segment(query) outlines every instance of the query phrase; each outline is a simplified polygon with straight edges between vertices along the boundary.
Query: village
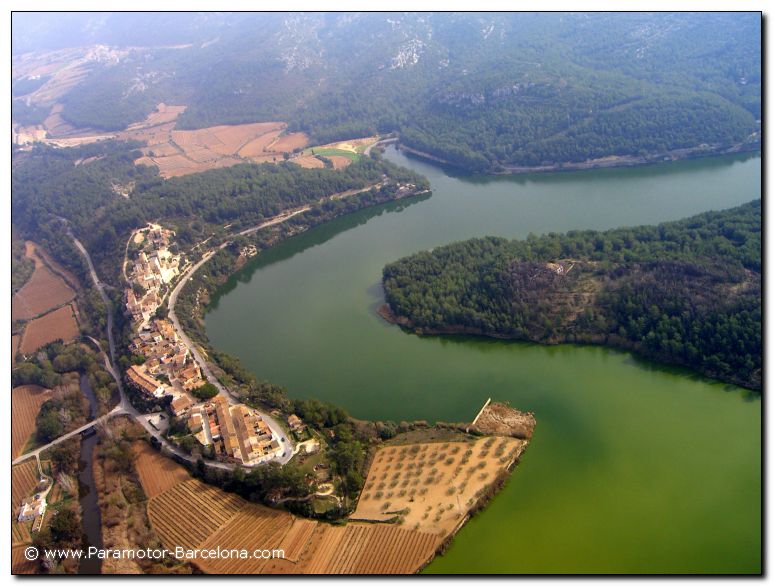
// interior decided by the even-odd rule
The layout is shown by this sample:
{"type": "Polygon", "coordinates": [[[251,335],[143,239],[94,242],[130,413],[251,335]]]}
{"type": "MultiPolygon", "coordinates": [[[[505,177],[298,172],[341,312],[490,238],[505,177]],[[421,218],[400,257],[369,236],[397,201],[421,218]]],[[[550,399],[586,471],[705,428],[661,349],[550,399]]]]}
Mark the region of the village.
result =
{"type": "Polygon", "coordinates": [[[135,356],[142,358],[143,363],[130,366],[126,372],[127,382],[136,390],[150,398],[160,400],[168,399],[168,406],[173,416],[186,422],[190,432],[200,445],[203,453],[210,454],[219,460],[249,466],[260,464],[281,455],[285,450],[259,412],[243,404],[231,404],[207,379],[187,344],[178,334],[172,322],[157,313],[170,291],[173,280],[181,274],[181,256],[172,253],[169,244],[175,233],[156,224],[151,224],[135,232],[130,242],[137,249],[130,270],[125,271],[128,283],[125,293],[125,310],[132,318],[134,335],[129,348],[135,356]]]}

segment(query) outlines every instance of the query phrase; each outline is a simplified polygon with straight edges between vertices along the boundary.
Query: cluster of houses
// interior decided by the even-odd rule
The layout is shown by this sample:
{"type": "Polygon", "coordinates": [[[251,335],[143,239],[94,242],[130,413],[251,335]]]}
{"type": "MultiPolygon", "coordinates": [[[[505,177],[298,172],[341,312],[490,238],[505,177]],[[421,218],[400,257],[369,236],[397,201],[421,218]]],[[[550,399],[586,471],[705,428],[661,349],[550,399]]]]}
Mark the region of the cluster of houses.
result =
{"type": "Polygon", "coordinates": [[[168,319],[152,317],[163,301],[166,287],[179,273],[180,258],[170,254],[168,249],[170,237],[175,233],[151,223],[145,231],[144,247],[138,254],[129,277],[131,287],[126,288],[126,310],[132,317],[137,331],[130,344],[133,353],[144,358],[144,363],[130,366],[126,373],[128,383],[141,392],[153,398],[171,397],[170,408],[174,416],[185,419],[192,434],[204,446],[212,446],[217,457],[223,460],[252,465],[272,457],[283,450],[259,413],[242,404],[232,405],[221,395],[201,403],[191,392],[207,382],[189,348],[178,336],[173,324],[168,319]],[[139,298],[136,291],[145,291],[139,298]]]}
{"type": "Polygon", "coordinates": [[[144,232],[138,233],[144,235],[144,248],[140,250],[128,276],[132,286],[126,289],[126,307],[133,320],[142,324],[147,323],[162,303],[164,295],[164,288],[179,274],[180,256],[172,254],[168,248],[170,239],[174,232],[155,224],[151,224],[144,232]]]}
{"type": "Polygon", "coordinates": [[[256,411],[242,404],[230,405],[224,397],[216,396],[210,400],[191,408],[187,426],[203,446],[213,445],[216,455],[224,460],[243,463],[249,465],[256,464],[273,457],[281,448],[268,425],[256,411]]]}
{"type": "Polygon", "coordinates": [[[140,323],[139,331],[130,344],[132,352],[145,358],[143,365],[134,365],[127,370],[127,376],[130,382],[141,391],[156,398],[172,396],[171,409],[178,417],[195,403],[189,392],[207,383],[186,344],[178,336],[171,322],[165,319],[153,319],[152,321],[140,323]]]}

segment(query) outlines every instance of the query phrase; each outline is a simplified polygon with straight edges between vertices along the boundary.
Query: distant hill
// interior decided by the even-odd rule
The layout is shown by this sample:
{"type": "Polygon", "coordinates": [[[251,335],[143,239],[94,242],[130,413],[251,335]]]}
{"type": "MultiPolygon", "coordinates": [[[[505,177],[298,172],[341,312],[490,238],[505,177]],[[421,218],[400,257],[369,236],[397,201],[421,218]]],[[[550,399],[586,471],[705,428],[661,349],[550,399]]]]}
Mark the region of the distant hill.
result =
{"type": "Polygon", "coordinates": [[[563,235],[553,234],[516,241],[497,238],[474,239],[410,256],[385,267],[382,277],[388,306],[380,311],[386,318],[419,333],[474,334],[547,343],[572,342],[598,343],[634,350],[647,357],[688,366],[710,376],[760,390],[762,373],[761,292],[761,200],[728,210],[707,213],[676,222],[606,231],[575,231],[563,235]]]}
{"type": "MultiPolygon", "coordinates": [[[[758,13],[557,13],[289,14],[75,14],[63,15],[14,14],[13,53],[91,44],[146,48],[121,53],[119,59],[93,63],[84,79],[63,96],[63,118],[75,126],[114,131],[149,114],[158,102],[188,105],[178,128],[200,128],[212,125],[277,120],[289,122],[289,130],[304,130],[318,143],[397,131],[403,144],[472,171],[500,171],[522,166],[547,166],[612,156],[639,157],[684,149],[715,151],[745,142],[758,144],[761,112],[761,19],[758,13]]],[[[45,115],[19,97],[17,110],[28,122],[45,115]]],[[[17,79],[16,94],[35,83],[17,79]]]]}

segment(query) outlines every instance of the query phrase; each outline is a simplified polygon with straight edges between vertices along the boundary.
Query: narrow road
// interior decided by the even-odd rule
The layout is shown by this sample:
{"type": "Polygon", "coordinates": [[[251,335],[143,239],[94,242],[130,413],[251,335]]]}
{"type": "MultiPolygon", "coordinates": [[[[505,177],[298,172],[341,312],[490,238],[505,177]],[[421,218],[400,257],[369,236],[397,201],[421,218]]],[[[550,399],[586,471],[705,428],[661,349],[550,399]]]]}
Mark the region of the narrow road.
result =
{"type": "MultiPolygon", "coordinates": [[[[168,316],[183,343],[189,348],[205,376],[231,404],[240,403],[214,375],[199,349],[187,335],[181,325],[175,312],[175,306],[180,292],[191,277],[198,270],[218,251],[223,249],[230,244],[232,240],[226,240],[214,249],[206,252],[198,262],[187,269],[181,276],[169,296],[168,305],[168,316]]],[[[274,459],[281,464],[286,464],[294,455],[293,445],[281,426],[268,414],[258,411],[261,417],[267,424],[283,449],[282,455],[274,459]]],[[[310,210],[312,206],[309,204],[284,212],[266,220],[258,225],[239,231],[233,236],[246,236],[262,229],[282,223],[297,215],[310,210]]],[[[338,200],[381,187],[384,181],[364,187],[333,194],[322,200],[338,200]]]]}
{"type": "Polygon", "coordinates": [[[49,443],[29,452],[25,453],[11,462],[13,466],[33,456],[38,459],[41,453],[91,428],[100,424],[117,415],[124,413],[122,406],[116,406],[113,410],[101,417],[95,419],[80,427],[58,437],[49,443]]]}
{"type": "MultiPolygon", "coordinates": [[[[190,350],[205,376],[232,405],[240,403],[213,374],[207,362],[202,355],[199,349],[187,335],[181,326],[175,312],[175,305],[180,292],[193,274],[213,256],[215,252],[211,251],[203,256],[201,260],[187,270],[181,277],[169,296],[168,307],[168,316],[182,341],[190,350]]],[[[275,458],[277,463],[284,465],[293,457],[293,446],[291,441],[276,421],[265,412],[257,411],[267,424],[278,441],[283,451],[280,456],[275,458]]],[[[219,249],[225,248],[229,243],[225,242],[219,246],[219,249]]]]}
{"type": "MultiPolygon", "coordinates": [[[[99,280],[88,252],[82,244],[71,232],[68,224],[68,232],[74,243],[86,260],[92,279],[106,306],[107,316],[107,331],[110,348],[110,357],[107,356],[98,341],[89,337],[92,342],[99,348],[103,356],[106,368],[115,380],[119,391],[120,399],[120,404],[103,419],[125,413],[136,421],[147,431],[149,435],[156,439],[166,451],[194,465],[197,459],[186,453],[171,443],[158,432],[148,421],[153,415],[144,415],[137,411],[127,397],[115,358],[115,348],[113,336],[113,321],[112,304],[104,290],[104,284],[99,280]]],[[[208,459],[203,459],[206,465],[210,467],[225,470],[233,470],[236,465],[208,459]]],[[[29,453],[22,456],[25,458],[35,453],[29,453]]],[[[94,425],[96,420],[89,424],[94,425]]]]}

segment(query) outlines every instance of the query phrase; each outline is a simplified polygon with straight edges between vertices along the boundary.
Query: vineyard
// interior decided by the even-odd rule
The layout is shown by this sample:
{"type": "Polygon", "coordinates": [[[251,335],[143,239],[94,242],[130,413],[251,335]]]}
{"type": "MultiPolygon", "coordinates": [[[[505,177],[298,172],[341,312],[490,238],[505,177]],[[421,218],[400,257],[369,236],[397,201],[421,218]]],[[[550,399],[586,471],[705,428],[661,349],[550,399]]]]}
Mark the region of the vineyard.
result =
{"type": "Polygon", "coordinates": [[[16,514],[23,499],[32,494],[38,483],[39,479],[39,475],[36,461],[34,458],[30,458],[21,463],[12,466],[11,475],[11,506],[12,518],[16,520],[16,514]]]}
{"type": "Polygon", "coordinates": [[[25,446],[35,429],[36,417],[43,402],[51,397],[51,391],[35,385],[24,385],[12,389],[12,428],[11,441],[12,459],[21,455],[25,446]]]}
{"type": "MultiPolygon", "coordinates": [[[[245,502],[239,512],[225,525],[202,544],[200,548],[213,549],[219,546],[223,549],[244,549],[251,552],[257,549],[277,550],[293,524],[293,517],[288,513],[274,510],[258,505],[245,502]]],[[[205,573],[260,573],[269,560],[257,558],[245,560],[211,559],[199,565],[205,573]]]]}
{"type": "Polygon", "coordinates": [[[432,557],[438,543],[438,537],[430,533],[419,532],[390,525],[352,523],[346,526],[334,526],[294,517],[288,513],[248,502],[242,498],[188,477],[180,481],[186,470],[174,464],[163,475],[157,474],[166,459],[149,448],[137,449],[136,465],[144,490],[151,498],[148,505],[148,515],[155,531],[166,548],[244,550],[250,553],[256,550],[283,550],[284,559],[245,558],[211,558],[192,561],[205,573],[265,574],[272,573],[292,574],[369,573],[414,573],[432,557]]]}
{"type": "Polygon", "coordinates": [[[154,450],[146,442],[138,442],[134,444],[135,460],[135,466],[145,493],[149,500],[184,481],[191,479],[188,472],[180,465],[169,459],[164,457],[154,450]]]}
{"type": "Polygon", "coordinates": [[[345,527],[320,525],[313,540],[299,565],[301,572],[311,574],[408,574],[416,572],[432,557],[438,544],[438,537],[433,534],[404,529],[393,525],[379,524],[364,524],[350,523],[345,527]]]}
{"type": "Polygon", "coordinates": [[[179,484],[150,500],[148,507],[149,516],[154,528],[166,546],[173,548],[179,546],[186,548],[196,548],[231,519],[246,502],[237,496],[204,484],[194,479],[179,484]]]}

